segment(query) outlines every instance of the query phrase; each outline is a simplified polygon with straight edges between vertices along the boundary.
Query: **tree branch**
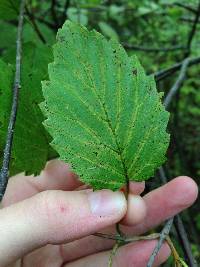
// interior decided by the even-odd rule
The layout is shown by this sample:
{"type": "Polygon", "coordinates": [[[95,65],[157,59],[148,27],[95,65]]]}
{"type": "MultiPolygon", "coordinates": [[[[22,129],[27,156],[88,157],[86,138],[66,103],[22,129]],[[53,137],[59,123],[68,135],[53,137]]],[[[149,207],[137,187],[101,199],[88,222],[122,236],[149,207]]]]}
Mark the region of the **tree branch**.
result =
{"type": "Polygon", "coordinates": [[[197,27],[197,24],[199,20],[200,14],[200,0],[198,6],[196,13],[195,19],[193,25],[189,34],[187,43],[186,48],[187,50],[185,54],[185,57],[188,57],[189,56],[191,51],[191,47],[192,41],[195,35],[197,27]]]}
{"type": "Polygon", "coordinates": [[[155,258],[157,255],[164,242],[168,236],[170,231],[173,224],[173,218],[172,218],[168,220],[160,234],[160,237],[156,246],[148,262],[147,267],[152,267],[155,260],[155,258]]]}
{"type": "Polygon", "coordinates": [[[171,101],[173,97],[176,93],[181,87],[182,86],[184,81],[186,77],[187,68],[189,63],[189,58],[186,58],[183,62],[182,66],[181,67],[180,73],[176,81],[172,87],[169,91],[164,101],[164,105],[167,109],[168,108],[171,101]]]}
{"type": "Polygon", "coordinates": [[[197,14],[197,10],[193,7],[182,3],[176,2],[174,3],[173,4],[173,5],[183,8],[195,14],[197,14]]]}
{"type": "Polygon", "coordinates": [[[17,38],[16,45],[16,66],[14,82],[13,89],[13,97],[11,110],[6,141],[3,158],[3,163],[2,168],[0,172],[0,201],[1,201],[5,192],[8,180],[8,175],[9,165],[11,154],[12,145],[14,130],[16,119],[18,104],[18,99],[20,86],[21,74],[21,66],[22,44],[22,36],[23,26],[24,16],[25,4],[25,0],[21,0],[20,8],[20,12],[18,22],[17,38]]]}
{"type": "Polygon", "coordinates": [[[39,17],[35,17],[38,21],[44,24],[50,28],[51,29],[55,31],[57,31],[57,27],[52,23],[43,19],[44,18],[39,17]]]}
{"type": "MultiPolygon", "coordinates": [[[[182,61],[178,63],[177,63],[171,67],[165,69],[157,72],[153,74],[155,78],[155,79],[157,82],[169,76],[170,76],[181,68],[184,61],[184,60],[182,61]]],[[[190,58],[189,61],[188,66],[193,66],[191,65],[199,64],[200,62],[200,57],[195,57],[197,58],[190,58]]]]}
{"type": "MultiPolygon", "coordinates": [[[[190,267],[197,267],[197,265],[196,261],[193,256],[192,251],[189,240],[188,239],[186,231],[181,218],[180,215],[176,215],[174,218],[174,225],[180,241],[181,242],[185,257],[190,265],[190,267]]],[[[162,166],[159,170],[159,172],[160,178],[163,184],[167,183],[168,179],[165,172],[163,167],[162,166]]]]}
{"type": "Polygon", "coordinates": [[[61,20],[61,24],[65,24],[64,23],[67,17],[67,13],[66,15],[67,11],[68,7],[69,9],[70,4],[70,0],[66,0],[65,3],[62,16],[61,20]]]}
{"type": "MultiPolygon", "coordinates": [[[[197,264],[192,254],[192,252],[190,244],[183,224],[180,216],[176,215],[174,218],[174,225],[183,248],[184,253],[187,260],[191,267],[197,267],[197,264]]],[[[191,61],[191,59],[187,58],[182,62],[181,70],[178,78],[167,95],[164,101],[164,104],[166,108],[168,108],[170,103],[171,103],[173,97],[183,84],[186,74],[187,68],[189,64],[191,61]]],[[[163,184],[167,183],[168,180],[164,170],[162,166],[159,170],[159,172],[160,178],[163,184]]]]}
{"type": "Polygon", "coordinates": [[[55,9],[57,2],[56,4],[56,0],[51,0],[51,10],[52,18],[54,21],[57,29],[59,26],[59,22],[55,9]]]}
{"type": "Polygon", "coordinates": [[[153,48],[139,46],[126,43],[122,43],[123,47],[127,49],[137,50],[137,51],[154,52],[166,52],[170,51],[183,50],[185,49],[185,47],[181,45],[172,46],[172,47],[157,48],[151,47],[153,48]]]}
{"type": "Polygon", "coordinates": [[[160,237],[160,233],[155,233],[144,236],[140,236],[126,237],[127,236],[122,237],[118,235],[113,235],[101,233],[96,233],[92,235],[95,236],[106,239],[118,241],[124,244],[126,244],[138,241],[151,240],[159,239],[160,237]]]}
{"type": "Polygon", "coordinates": [[[197,267],[197,263],[193,256],[192,251],[189,240],[188,239],[186,231],[181,218],[180,215],[176,215],[174,219],[174,225],[178,235],[180,241],[183,249],[184,254],[186,259],[189,264],[190,267],[197,267]]]}
{"type": "MultiPolygon", "coordinates": [[[[180,20],[181,21],[189,23],[193,23],[192,24],[194,23],[194,19],[187,17],[181,17],[180,20]]],[[[199,20],[197,23],[198,25],[200,22],[199,20]]]]}
{"type": "MultiPolygon", "coordinates": [[[[182,62],[180,73],[176,81],[170,90],[166,97],[164,101],[165,108],[168,108],[170,103],[171,103],[172,99],[177,92],[181,87],[186,77],[187,68],[191,59],[187,58],[182,62]]],[[[171,218],[165,225],[165,226],[162,231],[161,234],[160,238],[151,256],[147,265],[147,267],[152,267],[156,257],[163,243],[167,237],[173,224],[174,218],[171,218]]],[[[164,169],[161,167],[159,171],[161,179],[164,184],[167,182],[167,179],[164,172],[164,169]]]]}
{"type": "Polygon", "coordinates": [[[25,6],[26,13],[30,20],[32,24],[34,29],[41,41],[42,41],[45,45],[46,41],[37,24],[35,20],[34,14],[32,14],[29,10],[27,6],[25,6]]]}

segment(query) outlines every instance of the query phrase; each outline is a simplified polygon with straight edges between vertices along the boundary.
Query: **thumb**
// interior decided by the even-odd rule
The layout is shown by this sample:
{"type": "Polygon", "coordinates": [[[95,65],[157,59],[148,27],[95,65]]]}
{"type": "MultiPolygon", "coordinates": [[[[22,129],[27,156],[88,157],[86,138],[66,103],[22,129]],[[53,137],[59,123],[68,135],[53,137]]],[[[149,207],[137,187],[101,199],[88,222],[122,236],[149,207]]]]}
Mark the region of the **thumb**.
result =
{"type": "Polygon", "coordinates": [[[127,207],[124,195],[120,192],[113,192],[109,190],[105,190],[93,192],[89,190],[85,191],[78,191],[70,192],[53,190],[51,191],[45,191],[23,201],[0,210],[0,266],[6,266],[31,251],[47,244],[55,244],[64,243],[94,233],[99,230],[117,222],[125,215],[127,207]]]}

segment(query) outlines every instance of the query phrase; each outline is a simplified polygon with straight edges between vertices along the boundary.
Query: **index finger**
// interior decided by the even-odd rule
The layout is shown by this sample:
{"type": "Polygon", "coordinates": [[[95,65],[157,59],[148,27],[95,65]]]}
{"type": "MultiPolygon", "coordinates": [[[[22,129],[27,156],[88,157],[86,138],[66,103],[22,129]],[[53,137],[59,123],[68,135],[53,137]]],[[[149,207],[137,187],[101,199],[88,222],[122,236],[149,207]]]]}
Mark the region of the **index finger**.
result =
{"type": "Polygon", "coordinates": [[[71,172],[69,165],[59,160],[54,159],[48,162],[45,168],[39,176],[26,176],[22,173],[10,178],[8,182],[8,185],[3,199],[2,204],[5,207],[25,199],[31,197],[40,192],[47,190],[61,190],[68,191],[73,190],[82,184],[78,179],[78,178],[75,174],[71,172]]]}

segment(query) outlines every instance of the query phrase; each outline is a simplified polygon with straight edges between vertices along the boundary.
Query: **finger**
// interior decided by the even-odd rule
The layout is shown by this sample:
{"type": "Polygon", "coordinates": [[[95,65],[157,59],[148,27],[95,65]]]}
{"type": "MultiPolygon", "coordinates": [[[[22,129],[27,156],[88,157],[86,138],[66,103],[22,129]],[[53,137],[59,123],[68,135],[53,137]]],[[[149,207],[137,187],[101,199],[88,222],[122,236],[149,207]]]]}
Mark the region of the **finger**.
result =
{"type": "Polygon", "coordinates": [[[129,193],[133,194],[134,195],[139,195],[144,191],[145,187],[145,182],[130,182],[129,187],[129,193]]]}
{"type": "MultiPolygon", "coordinates": [[[[144,191],[145,187],[145,182],[134,182],[130,181],[129,184],[129,193],[136,194],[134,195],[139,195],[144,191]]],[[[125,193],[127,190],[127,186],[125,185],[119,190],[125,193]]]]}
{"type": "Polygon", "coordinates": [[[69,191],[74,189],[82,184],[78,179],[76,175],[71,172],[69,166],[63,162],[58,160],[51,160],[46,166],[39,176],[33,177],[35,176],[26,176],[22,174],[19,174],[9,179],[8,185],[2,202],[4,207],[25,199],[43,191],[52,189],[59,190],[69,190],[69,191]]]}
{"type": "MultiPolygon", "coordinates": [[[[64,245],[61,245],[62,254],[65,260],[74,260],[78,258],[86,256],[104,250],[112,248],[114,241],[110,240],[106,240],[101,238],[100,239],[94,236],[90,236],[72,242],[64,245]]],[[[129,194],[128,201],[128,206],[126,214],[121,222],[127,225],[127,224],[131,224],[133,225],[138,223],[143,220],[146,214],[146,205],[144,200],[139,196],[129,194]]],[[[100,231],[104,233],[104,230],[100,231]]],[[[113,228],[112,226],[112,230],[114,231],[113,228]]]]}
{"type": "Polygon", "coordinates": [[[47,244],[57,244],[67,242],[96,232],[103,228],[116,223],[118,221],[126,214],[126,201],[124,195],[119,192],[113,192],[109,190],[105,190],[93,192],[81,191],[68,192],[62,191],[51,191],[53,190],[40,193],[30,198],[1,210],[0,213],[1,220],[0,221],[0,266],[5,266],[26,254],[34,249],[38,248],[47,244]]]}
{"type": "Polygon", "coordinates": [[[132,226],[138,224],[143,221],[146,216],[147,212],[147,207],[146,203],[142,197],[137,195],[130,194],[128,195],[127,210],[126,214],[120,223],[124,225],[130,225],[132,226]]]}
{"type": "MultiPolygon", "coordinates": [[[[121,266],[132,267],[132,266],[137,267],[143,267],[147,266],[148,260],[152,253],[157,241],[154,240],[150,241],[141,241],[136,243],[132,243],[125,246],[120,247],[113,258],[112,266],[115,267],[121,266]]],[[[108,266],[109,256],[110,258],[111,251],[107,251],[92,255],[64,265],[64,267],[93,267],[94,265],[100,267],[104,267],[108,266]]],[[[154,266],[158,266],[166,261],[170,254],[170,249],[165,243],[160,250],[158,254],[155,259],[154,266]]]]}
{"type": "MultiPolygon", "coordinates": [[[[139,195],[144,191],[145,187],[145,182],[130,182],[129,185],[129,191],[130,193],[135,195],[139,195]]],[[[80,190],[88,188],[91,188],[91,186],[84,184],[82,185],[75,190],[80,190]]],[[[126,190],[126,186],[123,186],[120,191],[125,192],[126,190]]]]}
{"type": "MultiPolygon", "coordinates": [[[[198,189],[195,183],[191,178],[185,177],[178,177],[165,185],[151,192],[144,197],[144,200],[146,204],[147,210],[146,221],[145,219],[137,225],[131,226],[129,227],[121,225],[121,229],[125,234],[130,235],[137,235],[142,234],[147,231],[153,228],[167,220],[169,218],[187,208],[193,204],[197,197],[197,193],[198,189]]],[[[95,237],[86,237],[82,239],[68,244],[63,246],[63,255],[66,255],[66,258],[74,259],[88,255],[111,248],[115,242],[106,239],[95,237]]],[[[102,233],[106,233],[114,235],[116,232],[114,227],[110,227],[101,231],[102,233]]]]}
{"type": "MultiPolygon", "coordinates": [[[[146,204],[142,197],[138,196],[144,191],[145,187],[145,182],[130,182],[129,187],[129,191],[127,205],[128,203],[127,211],[126,215],[120,223],[126,225],[134,225],[141,222],[144,218],[146,216],[146,212],[147,208],[146,209],[146,204]]],[[[122,191],[124,190],[125,192],[125,186],[122,191]]]]}
{"type": "Polygon", "coordinates": [[[129,228],[125,227],[121,228],[128,233],[135,234],[141,234],[157,226],[169,218],[179,213],[193,204],[197,198],[198,192],[198,188],[195,182],[191,178],[184,176],[175,179],[157,189],[156,189],[144,196],[144,200],[146,204],[147,208],[146,219],[145,218],[141,224],[141,222],[137,225],[129,228]]]}

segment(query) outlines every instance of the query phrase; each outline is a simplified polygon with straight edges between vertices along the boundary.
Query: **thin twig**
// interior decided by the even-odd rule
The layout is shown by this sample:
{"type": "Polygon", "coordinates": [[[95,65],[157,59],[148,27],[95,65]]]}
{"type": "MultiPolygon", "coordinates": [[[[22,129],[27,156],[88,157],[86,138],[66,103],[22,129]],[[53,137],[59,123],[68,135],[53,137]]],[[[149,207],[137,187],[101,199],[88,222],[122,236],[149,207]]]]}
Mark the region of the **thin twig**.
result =
{"type": "Polygon", "coordinates": [[[108,265],[108,267],[112,267],[113,263],[113,259],[120,245],[119,241],[117,242],[116,243],[113,248],[110,254],[108,265]]]}
{"type": "Polygon", "coordinates": [[[93,236],[101,237],[101,238],[113,240],[122,242],[126,244],[133,242],[145,240],[151,240],[158,239],[160,237],[160,233],[155,233],[144,236],[140,236],[126,237],[127,236],[122,237],[118,235],[113,235],[101,233],[96,233],[92,235],[95,235],[93,236]]]}
{"type": "Polygon", "coordinates": [[[51,0],[51,10],[52,18],[55,24],[56,28],[60,27],[59,26],[59,21],[56,13],[55,8],[57,4],[56,0],[51,0]]]}
{"type": "Polygon", "coordinates": [[[170,231],[173,224],[173,218],[172,218],[168,220],[160,234],[160,237],[158,242],[148,262],[147,267],[152,267],[155,260],[155,258],[157,255],[164,242],[169,234],[170,231]]]}
{"type": "MultiPolygon", "coordinates": [[[[192,254],[192,252],[190,244],[183,224],[180,216],[178,215],[176,215],[174,219],[174,225],[179,237],[180,242],[181,241],[184,253],[191,267],[197,267],[197,264],[192,254]]],[[[164,101],[165,107],[168,108],[173,96],[180,88],[185,78],[187,68],[190,61],[189,59],[185,59],[183,62],[181,69],[181,71],[179,76],[173,87],[172,87],[164,101]]],[[[163,167],[162,166],[159,170],[160,178],[164,185],[168,180],[163,167]]]]}
{"type": "Polygon", "coordinates": [[[17,36],[16,47],[16,66],[14,82],[13,89],[13,95],[12,106],[10,116],[6,141],[3,158],[3,163],[2,168],[0,172],[0,201],[1,201],[5,192],[7,186],[8,180],[8,173],[11,154],[14,130],[16,119],[18,104],[18,99],[20,86],[21,74],[21,67],[22,45],[22,36],[23,26],[24,16],[25,4],[25,0],[21,0],[19,17],[18,24],[17,36]]]}
{"type": "Polygon", "coordinates": [[[168,180],[163,167],[161,166],[159,170],[159,175],[161,180],[163,184],[165,184],[169,181],[168,180]]]}
{"type": "Polygon", "coordinates": [[[164,105],[167,109],[168,108],[171,101],[173,97],[176,93],[181,87],[186,77],[187,68],[189,63],[189,58],[186,58],[183,62],[182,66],[181,67],[180,73],[177,80],[176,81],[172,87],[169,91],[164,101],[164,105]]]}
{"type": "Polygon", "coordinates": [[[180,50],[184,50],[185,48],[184,46],[180,45],[173,46],[169,47],[162,47],[158,48],[154,47],[150,48],[152,47],[146,47],[135,45],[134,45],[127,43],[122,43],[123,47],[127,49],[137,50],[137,51],[154,52],[164,52],[180,50]]]}
{"type": "Polygon", "coordinates": [[[193,25],[189,34],[187,43],[186,48],[187,50],[185,54],[185,57],[188,57],[190,55],[191,49],[192,41],[195,35],[197,27],[197,24],[199,20],[200,16],[200,0],[198,6],[196,13],[195,19],[193,25]]]}
{"type": "Polygon", "coordinates": [[[181,242],[184,254],[186,259],[189,264],[190,267],[197,267],[197,263],[193,256],[191,246],[187,236],[187,234],[181,218],[179,215],[176,215],[174,219],[174,225],[178,235],[179,239],[181,242]]]}
{"type": "Polygon", "coordinates": [[[49,27],[51,29],[55,31],[57,31],[57,27],[52,23],[48,21],[47,22],[44,18],[40,17],[35,17],[35,19],[49,27]]]}
{"type": "MultiPolygon", "coordinates": [[[[180,241],[182,245],[183,250],[185,257],[190,265],[190,267],[197,267],[197,264],[193,256],[191,246],[187,236],[187,234],[181,218],[180,215],[176,215],[174,218],[174,225],[180,241]]],[[[167,183],[168,179],[165,172],[163,167],[162,166],[159,170],[159,172],[160,178],[163,183],[163,184],[167,183]]]]}
{"type": "MultiPolygon", "coordinates": [[[[181,21],[189,23],[193,23],[192,24],[194,23],[194,19],[187,17],[181,17],[180,20],[181,21]]],[[[197,23],[198,25],[200,22],[199,20],[197,23]]]]}
{"type": "Polygon", "coordinates": [[[64,6],[63,13],[61,19],[61,24],[65,24],[64,23],[67,18],[67,9],[69,8],[70,4],[70,0],[66,0],[64,6]]]}
{"type": "Polygon", "coordinates": [[[173,4],[173,5],[183,8],[195,14],[197,13],[197,9],[196,9],[193,7],[182,3],[176,2],[174,3],[173,4]]]}
{"type": "MultiPolygon", "coordinates": [[[[171,67],[165,69],[157,72],[153,74],[155,78],[155,79],[157,82],[169,76],[170,76],[177,71],[180,70],[184,61],[184,60],[182,61],[178,63],[177,63],[171,67]]],[[[188,67],[189,66],[195,65],[200,63],[200,57],[195,57],[197,58],[190,58],[188,63],[188,67]]]]}
{"type": "Polygon", "coordinates": [[[25,6],[26,13],[30,20],[32,24],[34,29],[41,41],[42,41],[45,45],[46,41],[37,24],[35,20],[34,14],[30,12],[27,6],[25,6]]]}
{"type": "MultiPolygon", "coordinates": [[[[186,58],[183,62],[181,68],[180,73],[176,81],[170,90],[166,97],[164,101],[165,108],[168,108],[170,103],[171,103],[172,99],[177,92],[181,87],[186,77],[187,68],[189,63],[189,58],[186,58]]],[[[174,218],[171,218],[166,224],[161,233],[161,236],[151,256],[147,265],[147,267],[149,267],[153,266],[154,260],[167,236],[168,235],[170,230],[173,223],[174,218]]],[[[161,178],[161,179],[165,184],[167,181],[167,179],[164,172],[164,169],[161,167],[159,171],[161,178]]]]}

